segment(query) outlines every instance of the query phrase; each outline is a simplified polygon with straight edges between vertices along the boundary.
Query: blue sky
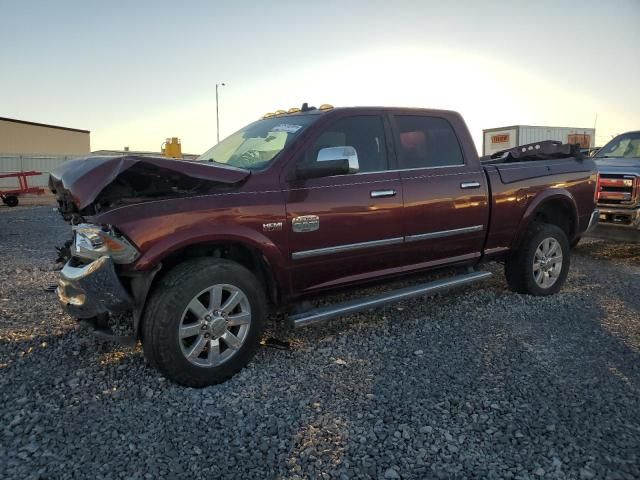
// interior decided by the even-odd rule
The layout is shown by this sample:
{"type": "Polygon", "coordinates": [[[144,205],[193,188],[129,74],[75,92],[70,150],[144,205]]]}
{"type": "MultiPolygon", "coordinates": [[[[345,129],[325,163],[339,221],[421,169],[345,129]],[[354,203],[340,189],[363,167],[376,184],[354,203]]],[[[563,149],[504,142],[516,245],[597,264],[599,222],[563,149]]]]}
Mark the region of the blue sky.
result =
{"type": "Polygon", "coordinates": [[[604,143],[612,134],[640,127],[640,0],[583,1],[441,1],[417,0],[225,2],[209,1],[63,1],[0,0],[2,24],[0,31],[0,116],[91,129],[93,149],[122,148],[157,150],[165,137],[180,136],[186,151],[200,153],[215,142],[215,82],[228,83],[221,91],[221,134],[225,136],[268,111],[300,105],[303,101],[341,105],[393,105],[458,109],[465,117],[479,147],[482,129],[513,124],[534,124],[591,127],[597,114],[598,143],[604,143]]]}

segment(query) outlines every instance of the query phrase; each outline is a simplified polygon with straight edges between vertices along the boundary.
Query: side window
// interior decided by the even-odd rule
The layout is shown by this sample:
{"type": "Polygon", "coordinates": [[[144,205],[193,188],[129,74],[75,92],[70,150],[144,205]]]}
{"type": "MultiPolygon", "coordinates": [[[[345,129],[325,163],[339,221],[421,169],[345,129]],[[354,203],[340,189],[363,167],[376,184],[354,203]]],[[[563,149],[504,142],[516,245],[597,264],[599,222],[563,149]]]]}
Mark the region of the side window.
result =
{"type": "Polygon", "coordinates": [[[354,116],[341,119],[331,124],[321,133],[312,146],[306,153],[305,163],[312,163],[316,161],[318,153],[321,149],[329,147],[351,146],[357,151],[360,172],[366,172],[383,171],[388,169],[387,154],[384,136],[384,128],[381,118],[377,116],[354,116]]]}
{"type": "Polygon", "coordinates": [[[395,117],[399,137],[396,141],[398,146],[399,165],[401,169],[452,166],[463,165],[464,161],[460,146],[452,127],[445,119],[434,117],[399,115],[395,117]]]}

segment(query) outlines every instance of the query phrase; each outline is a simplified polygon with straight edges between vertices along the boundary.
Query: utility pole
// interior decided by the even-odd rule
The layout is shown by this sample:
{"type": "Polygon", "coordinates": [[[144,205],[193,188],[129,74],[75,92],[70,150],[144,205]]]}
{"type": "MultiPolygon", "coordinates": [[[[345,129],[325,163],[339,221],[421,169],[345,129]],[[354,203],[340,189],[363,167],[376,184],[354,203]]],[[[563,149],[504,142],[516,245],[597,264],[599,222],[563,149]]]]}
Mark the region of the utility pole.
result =
{"type": "Polygon", "coordinates": [[[216,115],[217,137],[217,143],[221,142],[220,141],[219,116],[219,95],[218,91],[220,86],[225,86],[225,83],[216,83],[216,115]]]}

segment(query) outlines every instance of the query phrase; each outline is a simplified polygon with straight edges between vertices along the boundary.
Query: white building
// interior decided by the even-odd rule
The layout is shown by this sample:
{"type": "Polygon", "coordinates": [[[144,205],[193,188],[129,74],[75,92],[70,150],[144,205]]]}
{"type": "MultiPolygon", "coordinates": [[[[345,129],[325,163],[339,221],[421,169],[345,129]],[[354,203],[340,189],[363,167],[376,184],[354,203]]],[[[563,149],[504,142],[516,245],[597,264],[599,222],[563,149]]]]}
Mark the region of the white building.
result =
{"type": "Polygon", "coordinates": [[[589,128],[516,125],[514,126],[500,127],[483,130],[483,155],[490,155],[496,152],[518,146],[541,141],[548,140],[560,141],[564,143],[580,144],[583,148],[587,148],[595,146],[595,128],[589,128]]]}

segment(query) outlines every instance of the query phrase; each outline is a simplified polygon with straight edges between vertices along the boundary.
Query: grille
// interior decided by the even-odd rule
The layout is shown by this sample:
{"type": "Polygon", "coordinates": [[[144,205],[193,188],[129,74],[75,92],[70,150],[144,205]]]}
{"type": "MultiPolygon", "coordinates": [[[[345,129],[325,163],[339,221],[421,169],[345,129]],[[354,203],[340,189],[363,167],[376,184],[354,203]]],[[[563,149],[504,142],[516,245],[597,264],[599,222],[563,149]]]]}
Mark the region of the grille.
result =
{"type": "Polygon", "coordinates": [[[640,188],[640,177],[633,174],[611,174],[601,173],[599,177],[598,203],[604,205],[617,205],[626,206],[635,204],[638,200],[638,196],[640,188]]]}

